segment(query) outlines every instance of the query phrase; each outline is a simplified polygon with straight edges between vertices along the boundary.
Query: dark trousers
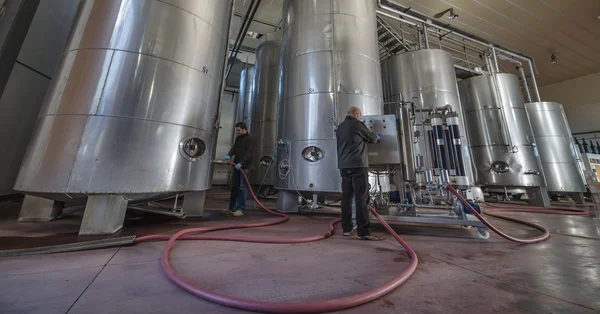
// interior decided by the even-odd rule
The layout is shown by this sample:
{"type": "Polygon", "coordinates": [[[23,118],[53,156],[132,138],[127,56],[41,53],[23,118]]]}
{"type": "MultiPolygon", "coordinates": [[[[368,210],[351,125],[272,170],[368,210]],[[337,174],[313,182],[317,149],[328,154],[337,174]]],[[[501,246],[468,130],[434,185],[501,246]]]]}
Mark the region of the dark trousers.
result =
{"type": "MultiPolygon", "coordinates": [[[[232,211],[236,211],[239,210],[243,212],[246,207],[246,201],[248,193],[248,186],[245,180],[241,175],[239,170],[234,169],[233,171],[231,183],[231,193],[229,205],[229,209],[232,211]]],[[[249,172],[248,168],[243,170],[247,177],[249,177],[249,172]]]]}
{"type": "Polygon", "coordinates": [[[368,206],[369,195],[368,186],[368,168],[346,168],[344,169],[340,169],[342,180],[342,197],[341,201],[342,215],[342,226],[343,232],[351,232],[353,228],[352,219],[352,198],[354,197],[356,209],[356,220],[358,236],[365,236],[370,234],[370,218],[368,206]]]}

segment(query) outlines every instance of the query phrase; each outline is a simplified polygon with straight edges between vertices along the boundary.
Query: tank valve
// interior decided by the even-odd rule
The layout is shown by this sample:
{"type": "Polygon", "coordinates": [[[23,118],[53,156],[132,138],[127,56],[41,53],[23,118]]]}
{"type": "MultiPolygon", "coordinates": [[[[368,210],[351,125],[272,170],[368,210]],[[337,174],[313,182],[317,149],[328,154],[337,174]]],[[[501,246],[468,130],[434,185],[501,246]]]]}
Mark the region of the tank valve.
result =
{"type": "Polygon", "coordinates": [[[278,149],[285,149],[287,146],[287,142],[283,139],[277,139],[277,140],[276,144],[278,149]]]}
{"type": "Polygon", "coordinates": [[[212,163],[220,165],[227,165],[228,162],[224,160],[212,160],[212,163]]]}

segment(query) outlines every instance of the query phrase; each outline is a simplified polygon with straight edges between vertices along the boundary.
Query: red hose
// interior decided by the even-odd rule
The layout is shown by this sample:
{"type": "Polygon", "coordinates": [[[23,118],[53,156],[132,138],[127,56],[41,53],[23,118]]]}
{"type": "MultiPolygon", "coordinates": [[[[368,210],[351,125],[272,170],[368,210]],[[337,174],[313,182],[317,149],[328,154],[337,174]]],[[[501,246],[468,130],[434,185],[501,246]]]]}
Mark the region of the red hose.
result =
{"type": "Polygon", "coordinates": [[[491,216],[502,219],[529,226],[539,230],[544,233],[540,236],[528,239],[524,239],[513,237],[501,231],[492,225],[481,216],[458,191],[451,186],[448,186],[447,189],[456,196],[463,203],[465,207],[468,207],[472,214],[476,217],[488,228],[502,237],[506,239],[514,242],[527,244],[540,242],[546,240],[550,235],[549,231],[543,227],[537,224],[514,218],[497,215],[497,213],[505,213],[509,212],[516,213],[536,213],[549,214],[572,215],[587,215],[587,213],[582,211],[564,208],[559,209],[549,208],[535,208],[523,207],[511,208],[505,207],[494,209],[485,209],[484,213],[491,216]]]}
{"type": "MultiPolygon", "coordinates": [[[[390,292],[405,282],[415,271],[418,263],[418,259],[415,253],[378,214],[373,208],[369,206],[370,211],[406,251],[411,259],[410,264],[403,272],[381,286],[356,295],[330,300],[310,302],[268,302],[245,299],[221,294],[199,287],[178,275],[169,264],[169,253],[175,241],[179,239],[188,240],[207,240],[234,241],[258,243],[272,243],[283,244],[312,242],[324,239],[332,235],[334,230],[334,224],[340,221],[339,217],[329,222],[329,230],[325,234],[310,237],[286,239],[264,238],[257,238],[238,236],[187,235],[191,233],[205,233],[220,230],[250,228],[269,226],[283,223],[289,220],[287,215],[273,211],[265,207],[257,198],[253,190],[249,189],[253,198],[262,209],[281,218],[270,222],[237,225],[221,227],[184,229],[171,236],[167,235],[153,235],[137,238],[135,243],[157,240],[168,240],[162,255],[161,262],[162,268],[169,280],[184,290],[203,299],[225,306],[250,311],[268,313],[304,313],[327,312],[341,310],[361,305],[381,297],[390,292]]],[[[243,171],[240,172],[249,187],[250,185],[248,179],[243,171]]]]}
{"type": "MultiPolygon", "coordinates": [[[[418,259],[415,253],[408,245],[383,219],[370,205],[369,210],[406,251],[411,259],[410,263],[404,271],[381,286],[356,295],[330,300],[310,302],[269,302],[252,300],[229,296],[211,291],[197,286],[178,275],[169,264],[169,254],[175,240],[208,240],[282,244],[313,242],[324,239],[332,235],[334,230],[334,224],[340,221],[339,217],[331,221],[327,232],[321,235],[309,237],[285,239],[269,238],[256,238],[240,236],[226,236],[188,235],[192,233],[206,233],[221,230],[251,228],[269,226],[284,223],[290,219],[287,215],[273,211],[264,206],[257,198],[254,192],[250,187],[251,195],[258,205],[267,212],[280,217],[279,219],[269,222],[246,224],[207,228],[191,228],[182,230],[171,236],[167,235],[153,235],[137,238],[134,243],[158,240],[168,240],[162,255],[161,262],[162,269],[169,280],[184,290],[203,299],[225,306],[250,311],[268,313],[304,313],[327,312],[346,309],[361,305],[381,297],[395,289],[409,279],[416,269],[418,263],[418,259]]],[[[512,218],[493,215],[494,210],[487,209],[484,213],[497,217],[533,227],[543,232],[542,236],[529,239],[520,239],[507,235],[493,226],[474,210],[468,202],[452,187],[448,185],[448,190],[457,196],[462,203],[488,228],[506,239],[520,243],[534,243],[542,241],[549,237],[549,232],[544,228],[536,224],[512,218]]],[[[542,212],[542,209],[503,209],[497,211],[506,212],[542,212]]],[[[580,212],[571,210],[565,211],[554,211],[554,213],[582,214],[580,212]]],[[[242,176],[249,187],[250,185],[247,176],[241,171],[242,176]]]]}

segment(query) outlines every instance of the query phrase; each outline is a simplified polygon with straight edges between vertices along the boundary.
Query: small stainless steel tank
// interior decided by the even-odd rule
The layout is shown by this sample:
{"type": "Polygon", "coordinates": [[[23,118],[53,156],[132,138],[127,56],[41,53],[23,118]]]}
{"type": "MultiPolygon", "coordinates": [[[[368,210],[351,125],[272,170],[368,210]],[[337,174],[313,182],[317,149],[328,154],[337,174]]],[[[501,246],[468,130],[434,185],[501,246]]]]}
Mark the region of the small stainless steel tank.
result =
{"type": "Polygon", "coordinates": [[[561,104],[553,102],[537,102],[525,104],[525,106],[535,139],[545,176],[548,190],[550,192],[586,192],[584,179],[578,165],[577,148],[574,143],[573,139],[567,119],[561,104]]]}
{"type": "Polygon", "coordinates": [[[460,81],[458,85],[468,127],[469,141],[477,172],[477,183],[482,186],[519,187],[536,187],[545,186],[545,181],[530,125],[525,110],[525,103],[517,76],[504,73],[496,73],[491,75],[484,75],[476,76],[460,81]]]}

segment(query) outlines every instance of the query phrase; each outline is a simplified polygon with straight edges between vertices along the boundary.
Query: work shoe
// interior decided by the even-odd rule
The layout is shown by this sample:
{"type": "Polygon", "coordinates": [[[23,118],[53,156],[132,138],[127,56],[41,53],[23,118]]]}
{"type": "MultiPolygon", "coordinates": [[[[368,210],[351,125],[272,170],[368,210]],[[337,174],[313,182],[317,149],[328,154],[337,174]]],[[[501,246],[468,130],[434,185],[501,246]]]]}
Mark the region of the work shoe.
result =
{"type": "Polygon", "coordinates": [[[347,237],[348,236],[358,235],[357,234],[356,230],[352,230],[351,232],[345,232],[344,231],[343,236],[347,237]]]}
{"type": "Polygon", "coordinates": [[[383,239],[383,238],[373,234],[368,234],[370,235],[362,236],[358,236],[358,239],[363,240],[378,241],[382,241],[383,239]]]}
{"type": "Polygon", "coordinates": [[[240,217],[244,215],[244,213],[242,211],[238,210],[234,212],[233,211],[233,216],[238,217],[240,217]]]}
{"type": "Polygon", "coordinates": [[[225,209],[221,211],[221,214],[224,215],[232,215],[234,211],[233,211],[229,209],[225,209]]]}

